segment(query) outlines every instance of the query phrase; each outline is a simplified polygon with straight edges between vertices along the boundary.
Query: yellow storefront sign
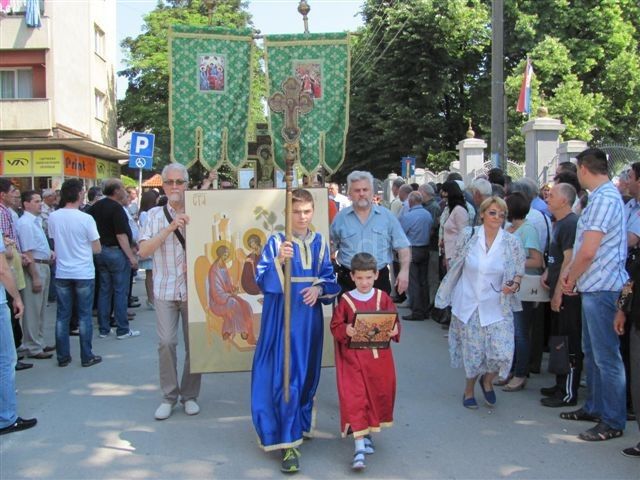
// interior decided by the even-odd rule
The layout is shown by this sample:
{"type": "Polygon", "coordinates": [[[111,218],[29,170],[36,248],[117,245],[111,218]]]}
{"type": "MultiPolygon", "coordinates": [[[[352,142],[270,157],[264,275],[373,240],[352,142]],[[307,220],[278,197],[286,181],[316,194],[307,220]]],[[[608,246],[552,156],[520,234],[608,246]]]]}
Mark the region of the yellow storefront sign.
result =
{"type": "Polygon", "coordinates": [[[63,154],[62,150],[38,150],[33,152],[33,172],[34,176],[55,176],[62,175],[63,169],[63,154]]]}
{"type": "Polygon", "coordinates": [[[121,174],[120,169],[120,165],[116,162],[109,162],[110,170],[110,175],[108,175],[112,178],[117,178],[119,179],[121,174]]]}
{"type": "Polygon", "coordinates": [[[3,165],[3,175],[31,175],[32,171],[32,151],[6,151],[4,154],[3,165]]]}
{"type": "Polygon", "coordinates": [[[110,170],[109,169],[109,164],[110,163],[105,160],[100,159],[96,159],[96,179],[99,180],[105,179],[109,177],[110,170]]]}

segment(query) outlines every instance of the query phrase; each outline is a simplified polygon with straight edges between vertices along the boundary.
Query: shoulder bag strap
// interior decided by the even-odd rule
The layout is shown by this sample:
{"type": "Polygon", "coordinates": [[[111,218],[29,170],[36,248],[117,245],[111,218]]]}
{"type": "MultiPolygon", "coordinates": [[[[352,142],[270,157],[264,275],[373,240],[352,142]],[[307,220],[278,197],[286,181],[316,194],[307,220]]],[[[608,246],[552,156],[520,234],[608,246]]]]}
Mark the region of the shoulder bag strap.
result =
{"type": "MultiPolygon", "coordinates": [[[[173,231],[175,232],[174,233],[178,239],[183,249],[186,250],[186,242],[184,237],[181,232],[177,229],[173,231]]],[[[171,224],[173,220],[166,204],[163,208],[164,213],[167,220],[169,224],[171,224]]]]}

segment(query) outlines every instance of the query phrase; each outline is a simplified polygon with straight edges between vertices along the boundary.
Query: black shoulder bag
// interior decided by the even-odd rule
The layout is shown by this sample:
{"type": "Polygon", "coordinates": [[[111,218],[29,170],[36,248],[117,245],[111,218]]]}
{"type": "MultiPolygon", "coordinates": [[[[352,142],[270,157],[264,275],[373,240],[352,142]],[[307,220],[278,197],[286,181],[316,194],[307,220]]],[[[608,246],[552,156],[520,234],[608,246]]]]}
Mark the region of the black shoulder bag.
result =
{"type": "MultiPolygon", "coordinates": [[[[174,232],[184,250],[186,250],[186,242],[184,237],[181,232],[177,229],[175,229],[174,232]]],[[[173,220],[166,204],[163,208],[164,213],[167,220],[169,224],[171,224],[173,220]]]]}

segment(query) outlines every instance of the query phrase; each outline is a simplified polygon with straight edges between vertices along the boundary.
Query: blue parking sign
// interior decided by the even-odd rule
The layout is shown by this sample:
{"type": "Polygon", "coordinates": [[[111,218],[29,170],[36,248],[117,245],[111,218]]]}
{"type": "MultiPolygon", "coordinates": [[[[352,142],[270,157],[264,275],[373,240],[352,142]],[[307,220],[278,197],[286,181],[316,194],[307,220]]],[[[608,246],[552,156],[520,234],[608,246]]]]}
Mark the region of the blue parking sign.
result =
{"type": "Polygon", "coordinates": [[[130,148],[130,154],[129,167],[132,168],[151,169],[153,164],[153,156],[155,136],[154,134],[147,133],[133,132],[131,137],[130,148]]]}

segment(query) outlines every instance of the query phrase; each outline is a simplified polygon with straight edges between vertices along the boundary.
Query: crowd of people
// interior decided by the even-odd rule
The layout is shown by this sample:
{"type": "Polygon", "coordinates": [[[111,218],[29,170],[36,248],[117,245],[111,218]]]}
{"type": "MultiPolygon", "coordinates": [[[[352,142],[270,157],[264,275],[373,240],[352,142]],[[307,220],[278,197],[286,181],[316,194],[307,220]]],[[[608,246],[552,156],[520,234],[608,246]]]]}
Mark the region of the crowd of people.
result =
{"type": "MultiPolygon", "coordinates": [[[[334,338],[341,432],[354,438],[353,470],[362,470],[375,448],[371,434],[393,423],[396,378],[390,341],[400,341],[400,321],[382,332],[382,341],[354,349],[359,314],[395,313],[398,306],[409,309],[403,321],[434,321],[447,328],[451,365],[464,368],[463,408],[478,409],[476,382],[488,407],[497,406],[496,386],[511,395],[526,388],[529,376],[541,372],[544,348],[551,348],[548,367],[555,376],[554,384],[541,389],[541,405],[548,408],[577,407],[581,381],[587,384],[583,407],[560,412],[561,419],[595,423],[578,436],[588,442],[620,437],[640,405],[640,162],[631,165],[617,186],[610,180],[606,154],[599,149],[589,149],[557,167],[553,183],[541,186],[529,178],[514,180],[497,168],[465,185],[461,176],[452,172],[443,184],[407,184],[400,178],[392,183],[393,200],[386,206],[375,196],[373,176],[359,170],[349,173],[344,196],[338,184],[329,184],[330,238],[310,229],[315,206],[312,195],[304,188],[293,191],[292,240],[275,233],[256,256],[255,283],[265,296],[252,370],[251,395],[252,418],[262,449],[282,451],[281,470],[295,473],[300,467],[298,447],[314,427],[313,403],[320,376],[323,336],[322,303],[334,305],[330,330],[334,338]],[[291,296],[290,369],[289,384],[284,383],[284,265],[291,263],[291,296]]],[[[92,350],[92,309],[96,310],[100,337],[134,338],[141,333],[130,328],[130,309],[140,304],[131,294],[131,283],[138,268],[144,268],[148,307],[156,309],[161,402],[154,414],[157,421],[169,418],[179,401],[188,415],[198,415],[201,375],[191,373],[188,334],[185,191],[190,180],[185,166],[171,163],[162,172],[166,203],[160,207],[157,193],[145,192],[139,205],[119,180],[107,180],[100,190],[89,191],[86,205],[81,181],[65,180],[57,204],[49,192],[22,191],[20,206],[16,186],[0,178],[0,223],[4,239],[0,253],[0,277],[9,306],[0,305],[2,335],[0,365],[11,385],[3,383],[0,434],[31,428],[37,421],[17,417],[14,382],[20,356],[37,359],[56,358],[60,367],[70,364],[69,335],[78,327],[82,367],[89,367],[102,361],[92,350]],[[43,337],[44,310],[51,281],[56,285],[56,346],[46,346],[43,337]],[[182,324],[185,354],[180,381],[177,356],[178,328],[182,324]],[[15,340],[9,345],[5,331],[15,340]]],[[[623,450],[624,455],[640,458],[640,443],[623,450]]],[[[375,324],[369,335],[378,338],[382,330],[375,324]]]]}

